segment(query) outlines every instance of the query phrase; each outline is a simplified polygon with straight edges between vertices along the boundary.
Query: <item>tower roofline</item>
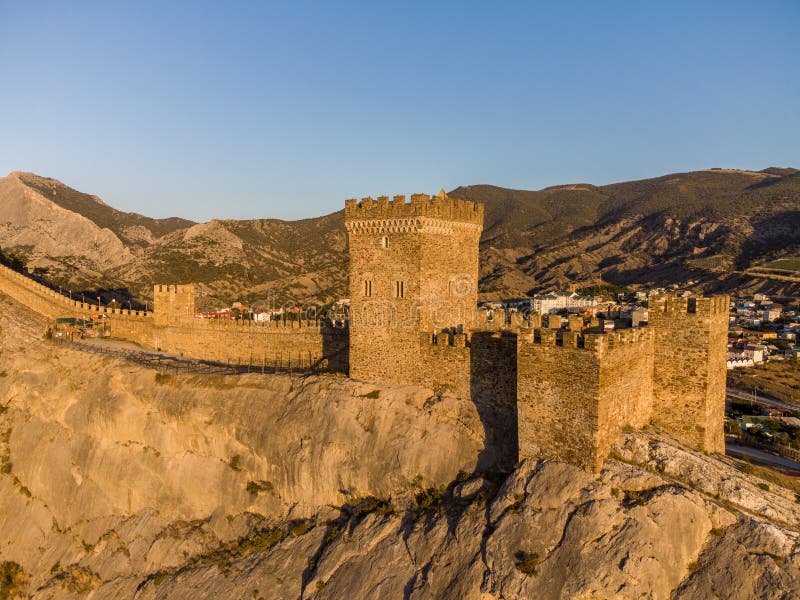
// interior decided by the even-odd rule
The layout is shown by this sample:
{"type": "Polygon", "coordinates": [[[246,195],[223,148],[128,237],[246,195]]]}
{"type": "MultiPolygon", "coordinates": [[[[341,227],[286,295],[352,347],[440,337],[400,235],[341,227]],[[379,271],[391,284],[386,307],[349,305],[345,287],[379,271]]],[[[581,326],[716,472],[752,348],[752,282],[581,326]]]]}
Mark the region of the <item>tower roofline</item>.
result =
{"type": "Polygon", "coordinates": [[[405,195],[397,195],[390,200],[388,196],[382,196],[375,199],[368,197],[361,200],[349,199],[345,201],[345,221],[406,218],[420,216],[452,221],[478,224],[482,226],[484,215],[484,204],[449,197],[440,193],[437,197],[424,194],[413,194],[408,203],[405,195]]]}

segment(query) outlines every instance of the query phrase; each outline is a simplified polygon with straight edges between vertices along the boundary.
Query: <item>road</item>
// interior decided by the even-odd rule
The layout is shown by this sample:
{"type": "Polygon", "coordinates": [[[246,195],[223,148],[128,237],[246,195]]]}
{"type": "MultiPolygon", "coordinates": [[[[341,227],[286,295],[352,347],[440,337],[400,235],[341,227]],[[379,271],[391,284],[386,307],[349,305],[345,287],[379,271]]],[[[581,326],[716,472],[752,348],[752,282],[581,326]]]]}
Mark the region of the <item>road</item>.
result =
{"type": "Polygon", "coordinates": [[[752,393],[742,391],[730,388],[727,388],[726,392],[727,396],[741,400],[752,402],[765,406],[781,410],[794,411],[800,411],[800,405],[789,403],[768,397],[758,396],[754,397],[752,393]]]}
{"type": "Polygon", "coordinates": [[[800,476],[800,463],[790,459],[759,449],[730,442],[726,440],[726,455],[736,458],[745,458],[750,460],[754,463],[776,468],[795,476],[800,476]]]}

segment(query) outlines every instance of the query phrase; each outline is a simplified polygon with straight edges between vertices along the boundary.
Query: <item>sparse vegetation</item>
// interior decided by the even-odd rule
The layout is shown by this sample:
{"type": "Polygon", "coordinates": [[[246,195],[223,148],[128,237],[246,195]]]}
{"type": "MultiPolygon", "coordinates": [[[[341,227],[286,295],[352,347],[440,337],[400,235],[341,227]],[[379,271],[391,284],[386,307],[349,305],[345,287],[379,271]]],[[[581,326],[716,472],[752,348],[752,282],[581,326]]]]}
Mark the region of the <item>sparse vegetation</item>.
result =
{"type": "Polygon", "coordinates": [[[365,394],[360,395],[361,398],[372,399],[378,399],[380,395],[380,391],[379,389],[375,389],[365,394]]]}
{"type": "Polygon", "coordinates": [[[800,258],[788,258],[786,259],[782,259],[776,260],[771,262],[766,265],[767,268],[791,271],[800,271],[800,258]]]}
{"type": "Polygon", "coordinates": [[[274,485],[269,481],[260,480],[258,481],[248,481],[246,487],[246,491],[253,495],[257,495],[263,492],[270,492],[274,491],[274,485]]]}
{"type": "Polygon", "coordinates": [[[800,482],[797,477],[790,476],[768,467],[751,464],[744,461],[740,461],[736,464],[740,470],[745,473],[761,479],[765,481],[793,491],[800,496],[800,482]]]}
{"type": "Polygon", "coordinates": [[[415,521],[421,518],[424,514],[428,514],[440,511],[444,506],[444,489],[430,487],[419,492],[415,495],[413,504],[409,513],[410,518],[415,521]]]}
{"type": "MultiPolygon", "coordinates": [[[[760,394],[767,395],[782,401],[797,404],[800,408],[800,363],[796,360],[791,359],[780,361],[771,361],[751,367],[731,370],[728,374],[728,384],[732,387],[747,391],[755,391],[760,394]]],[[[776,340],[780,343],[784,340],[776,340]]]]}
{"type": "Polygon", "coordinates": [[[84,566],[74,564],[67,567],[61,567],[54,573],[53,580],[60,584],[61,587],[74,594],[82,594],[90,591],[98,587],[102,581],[99,576],[88,568],[84,566]]]}
{"type": "Polygon", "coordinates": [[[540,560],[538,553],[531,553],[523,551],[518,551],[515,555],[515,565],[518,570],[527,576],[534,576],[538,575],[538,571],[540,560]]]}
{"type": "Polygon", "coordinates": [[[25,573],[21,565],[15,562],[8,561],[0,562],[0,600],[14,600],[20,598],[26,598],[29,584],[29,578],[25,573]]]}
{"type": "Polygon", "coordinates": [[[242,470],[241,461],[241,456],[237,454],[232,456],[229,460],[228,465],[231,469],[238,472],[242,470]]]}
{"type": "Polygon", "coordinates": [[[166,373],[156,372],[155,377],[155,383],[158,385],[164,385],[173,386],[177,383],[174,376],[170,373],[166,373]]]}
{"type": "Polygon", "coordinates": [[[288,531],[289,535],[293,537],[298,537],[303,535],[312,529],[313,525],[313,521],[309,519],[302,519],[290,523],[288,531]]]}
{"type": "Polygon", "coordinates": [[[339,536],[343,529],[341,524],[334,522],[329,525],[329,529],[323,541],[324,544],[326,545],[331,543],[339,536]]]}
{"type": "Polygon", "coordinates": [[[236,549],[237,556],[244,556],[270,548],[285,539],[286,534],[282,528],[272,528],[256,532],[240,540],[236,549]]]}
{"type": "Polygon", "coordinates": [[[389,500],[380,499],[370,496],[362,498],[354,497],[349,498],[342,508],[356,523],[361,521],[367,514],[375,513],[382,516],[394,513],[394,508],[389,500]]]}

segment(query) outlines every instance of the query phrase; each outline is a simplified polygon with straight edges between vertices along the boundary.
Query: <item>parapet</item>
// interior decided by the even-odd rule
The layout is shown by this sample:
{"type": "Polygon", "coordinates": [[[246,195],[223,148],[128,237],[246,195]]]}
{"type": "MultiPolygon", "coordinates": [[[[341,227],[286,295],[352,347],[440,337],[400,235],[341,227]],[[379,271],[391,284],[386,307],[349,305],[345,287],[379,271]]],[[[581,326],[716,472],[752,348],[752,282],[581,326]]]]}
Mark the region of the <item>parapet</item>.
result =
{"type": "Polygon", "coordinates": [[[550,347],[558,347],[582,349],[598,352],[608,349],[649,342],[653,335],[653,331],[646,328],[626,329],[604,333],[593,333],[536,327],[530,333],[520,337],[521,342],[550,347]]]}
{"type": "Polygon", "coordinates": [[[484,205],[480,203],[458,199],[451,198],[443,194],[435,196],[429,196],[425,194],[414,194],[408,203],[404,195],[396,195],[390,200],[388,196],[382,196],[375,199],[368,197],[361,200],[349,199],[345,201],[345,221],[424,217],[433,218],[456,222],[473,223],[482,226],[484,215],[484,205]]]}
{"type": "Polygon", "coordinates": [[[662,295],[650,299],[648,309],[650,314],[657,313],[664,313],[673,315],[684,314],[695,314],[703,316],[710,316],[727,315],[729,311],[729,296],[725,295],[718,295],[707,297],[678,297],[670,295],[662,295]]]}
{"type": "Polygon", "coordinates": [[[193,293],[195,288],[194,284],[181,285],[161,284],[155,284],[154,287],[154,293],[186,293],[190,292],[193,293]]]}

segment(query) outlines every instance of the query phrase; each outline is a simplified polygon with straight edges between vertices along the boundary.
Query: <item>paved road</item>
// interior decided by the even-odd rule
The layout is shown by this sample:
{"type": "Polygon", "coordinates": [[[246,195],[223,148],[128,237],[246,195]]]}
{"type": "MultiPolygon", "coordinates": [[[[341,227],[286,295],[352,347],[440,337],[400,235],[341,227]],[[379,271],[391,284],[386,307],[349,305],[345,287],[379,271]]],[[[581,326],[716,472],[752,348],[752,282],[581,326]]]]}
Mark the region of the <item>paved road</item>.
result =
{"type": "Polygon", "coordinates": [[[749,459],[754,463],[772,467],[776,467],[793,475],[800,476],[800,462],[794,461],[788,458],[776,455],[763,450],[726,441],[726,455],[738,458],[745,458],[749,459]]]}
{"type": "Polygon", "coordinates": [[[745,392],[731,388],[727,388],[726,392],[727,396],[741,400],[749,401],[753,401],[761,405],[781,410],[796,411],[800,411],[800,405],[788,403],[783,401],[768,397],[765,397],[758,395],[754,398],[753,394],[749,392],[745,392]]]}

